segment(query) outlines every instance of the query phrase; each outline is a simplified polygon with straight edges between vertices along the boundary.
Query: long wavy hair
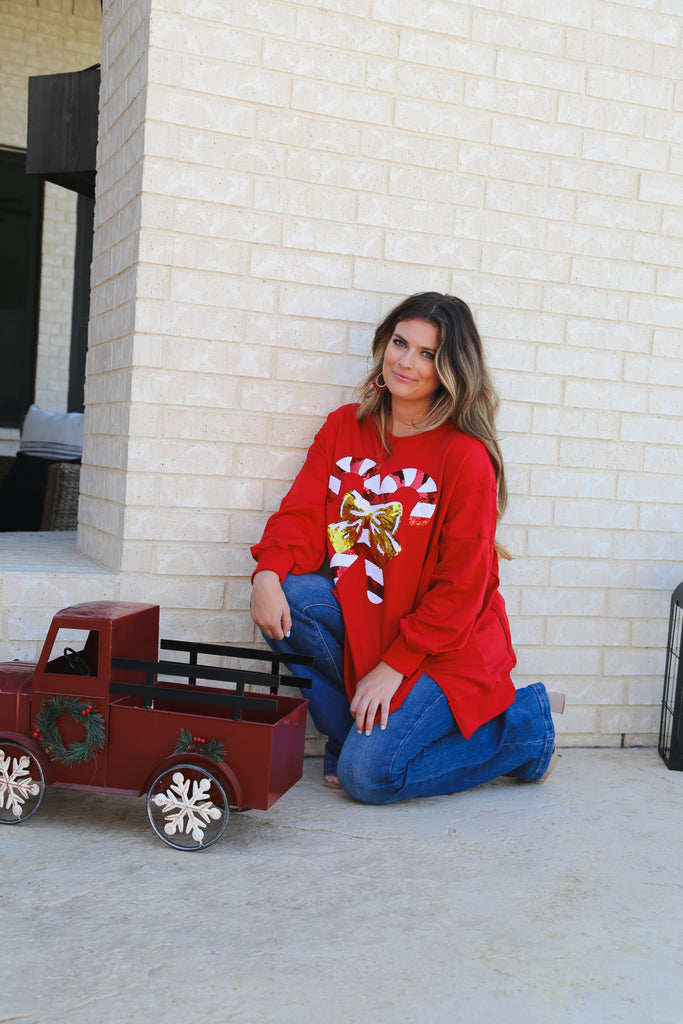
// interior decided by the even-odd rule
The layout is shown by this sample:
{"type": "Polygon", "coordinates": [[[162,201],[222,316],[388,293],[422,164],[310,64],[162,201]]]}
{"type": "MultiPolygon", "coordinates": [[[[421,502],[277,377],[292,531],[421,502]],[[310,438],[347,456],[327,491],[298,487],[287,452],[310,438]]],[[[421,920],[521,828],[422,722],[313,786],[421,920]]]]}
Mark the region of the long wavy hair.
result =
{"type": "MultiPolygon", "coordinates": [[[[371,384],[381,371],[386,348],[399,322],[413,319],[425,321],[435,326],[439,332],[435,363],[439,385],[427,414],[415,425],[423,430],[435,428],[450,420],[463,432],[481,441],[487,449],[495,469],[498,494],[498,518],[503,514],[507,501],[507,491],[502,453],[496,436],[495,423],[499,400],[487,367],[482,342],[469,306],[458,297],[428,291],[408,297],[391,310],[376,330],[372,346],[372,366],[360,389],[359,420],[373,417],[383,446],[389,451],[389,429],[391,421],[391,396],[388,390],[378,391],[371,384]]],[[[498,543],[498,552],[505,557],[510,557],[498,543]]]]}

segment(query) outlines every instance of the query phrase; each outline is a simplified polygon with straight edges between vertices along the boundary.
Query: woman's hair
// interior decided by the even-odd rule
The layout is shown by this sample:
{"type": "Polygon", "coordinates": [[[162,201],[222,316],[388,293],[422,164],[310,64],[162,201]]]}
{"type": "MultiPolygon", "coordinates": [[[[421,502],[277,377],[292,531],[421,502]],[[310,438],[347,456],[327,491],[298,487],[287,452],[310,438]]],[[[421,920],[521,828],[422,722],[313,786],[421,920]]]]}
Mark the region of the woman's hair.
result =
{"type": "Polygon", "coordinates": [[[391,397],[388,390],[377,391],[371,384],[381,371],[386,348],[399,322],[414,319],[430,323],[438,329],[438,346],[434,362],[439,384],[428,412],[418,425],[424,429],[432,429],[450,420],[463,432],[481,441],[486,448],[494,465],[498,489],[498,515],[502,515],[506,505],[507,497],[503,459],[495,430],[495,419],[499,401],[487,368],[482,342],[469,307],[459,298],[434,292],[425,292],[408,297],[393,309],[376,329],[372,347],[372,368],[362,384],[358,420],[373,416],[383,445],[389,451],[389,430],[391,410],[391,397]]]}

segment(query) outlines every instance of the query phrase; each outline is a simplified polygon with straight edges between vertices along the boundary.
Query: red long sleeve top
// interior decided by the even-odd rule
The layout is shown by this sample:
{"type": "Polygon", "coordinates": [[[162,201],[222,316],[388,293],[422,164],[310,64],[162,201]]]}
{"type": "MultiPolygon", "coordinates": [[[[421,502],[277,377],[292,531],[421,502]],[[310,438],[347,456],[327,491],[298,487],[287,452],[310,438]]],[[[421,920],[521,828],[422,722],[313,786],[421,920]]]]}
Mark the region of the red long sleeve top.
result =
{"type": "Polygon", "coordinates": [[[279,508],[268,521],[261,541],[251,549],[259,570],[271,569],[283,580],[289,572],[300,574],[319,570],[328,555],[346,628],[345,666],[346,688],[351,700],[358,681],[382,660],[405,676],[391,704],[399,707],[420,673],[429,673],[446,695],[455,718],[465,737],[508,707],[515,700],[510,671],[516,663],[504,603],[498,588],[498,566],[494,543],[497,514],[497,494],[494,467],[484,445],[450,424],[410,437],[390,436],[391,456],[383,448],[372,419],[356,420],[357,405],[347,405],[333,412],[317,434],[301,470],[279,508]]]}

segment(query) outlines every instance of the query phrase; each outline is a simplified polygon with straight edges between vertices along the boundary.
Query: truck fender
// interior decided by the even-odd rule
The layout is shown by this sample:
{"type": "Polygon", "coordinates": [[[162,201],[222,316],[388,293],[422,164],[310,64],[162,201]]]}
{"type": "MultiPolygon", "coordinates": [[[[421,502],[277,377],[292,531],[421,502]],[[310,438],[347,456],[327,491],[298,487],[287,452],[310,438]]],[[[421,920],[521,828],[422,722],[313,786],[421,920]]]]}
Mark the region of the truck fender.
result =
{"type": "Polygon", "coordinates": [[[55,778],[55,773],[53,765],[45,753],[42,747],[31,737],[21,733],[9,731],[2,731],[0,734],[0,745],[3,740],[13,741],[19,743],[32,753],[42,768],[46,785],[53,785],[55,778]]]}
{"type": "Polygon", "coordinates": [[[225,761],[215,761],[200,754],[195,753],[170,755],[157,764],[147,777],[138,793],[139,797],[145,794],[158,774],[164,770],[176,764],[191,764],[203,767],[216,776],[224,787],[231,805],[239,809],[244,808],[244,794],[240,783],[234,771],[225,761]]]}

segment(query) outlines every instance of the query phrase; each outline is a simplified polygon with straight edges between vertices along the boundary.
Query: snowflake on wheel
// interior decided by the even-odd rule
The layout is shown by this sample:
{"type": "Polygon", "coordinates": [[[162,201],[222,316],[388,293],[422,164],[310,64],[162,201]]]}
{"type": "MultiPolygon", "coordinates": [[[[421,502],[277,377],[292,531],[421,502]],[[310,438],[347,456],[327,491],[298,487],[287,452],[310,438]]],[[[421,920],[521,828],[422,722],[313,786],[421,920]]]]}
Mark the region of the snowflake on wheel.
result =
{"type": "Polygon", "coordinates": [[[14,757],[6,756],[4,751],[0,749],[0,809],[4,808],[11,809],[14,816],[20,818],[24,810],[23,805],[28,798],[37,795],[40,791],[40,784],[33,779],[28,770],[31,762],[29,756],[14,757]]]}
{"type": "Polygon", "coordinates": [[[189,796],[190,779],[186,779],[181,771],[173,773],[173,783],[165,794],[160,792],[154,796],[153,802],[161,808],[167,823],[164,827],[164,832],[171,837],[177,832],[182,833],[184,825],[186,834],[191,833],[195,842],[202,843],[204,830],[211,820],[219,820],[223,812],[207,797],[211,784],[208,778],[192,781],[192,794],[189,796]]]}

